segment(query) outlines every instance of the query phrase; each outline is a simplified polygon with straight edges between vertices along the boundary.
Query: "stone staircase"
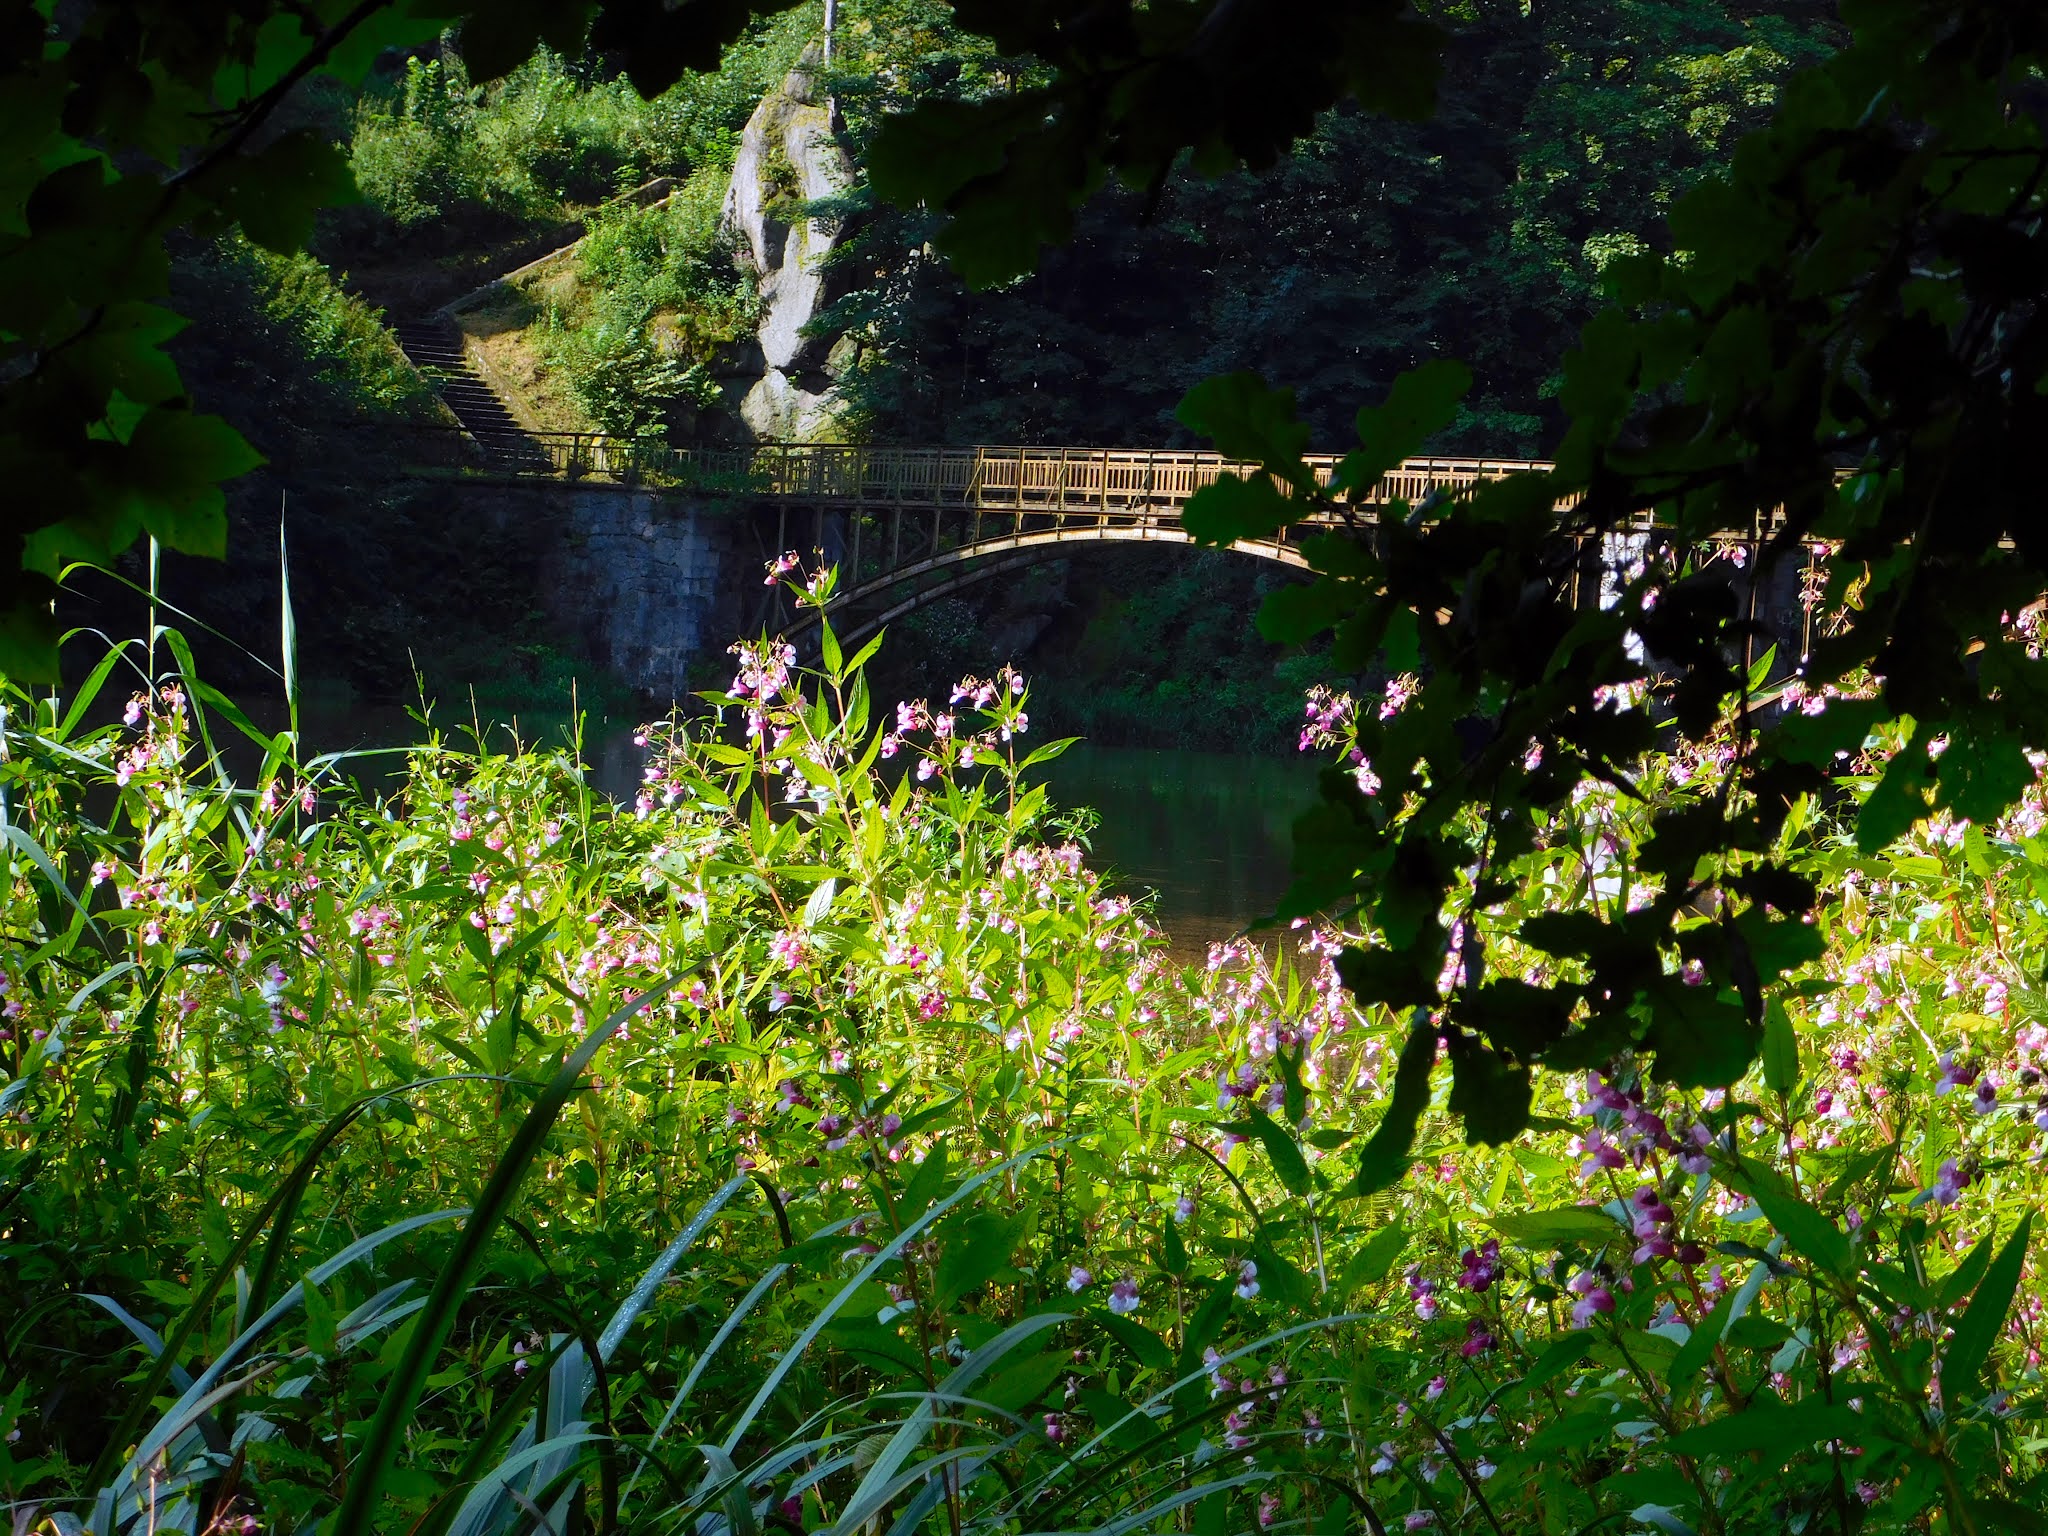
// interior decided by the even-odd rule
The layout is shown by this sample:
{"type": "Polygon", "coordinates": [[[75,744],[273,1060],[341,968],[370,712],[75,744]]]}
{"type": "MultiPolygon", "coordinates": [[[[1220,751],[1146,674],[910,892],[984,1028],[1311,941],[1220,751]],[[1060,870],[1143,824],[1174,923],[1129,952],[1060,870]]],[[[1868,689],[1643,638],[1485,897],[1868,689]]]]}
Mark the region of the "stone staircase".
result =
{"type": "Polygon", "coordinates": [[[550,462],[546,450],[523,428],[494,390],[472,367],[458,332],[450,323],[438,320],[401,323],[392,327],[400,348],[489,460],[509,468],[546,468],[550,462]]]}

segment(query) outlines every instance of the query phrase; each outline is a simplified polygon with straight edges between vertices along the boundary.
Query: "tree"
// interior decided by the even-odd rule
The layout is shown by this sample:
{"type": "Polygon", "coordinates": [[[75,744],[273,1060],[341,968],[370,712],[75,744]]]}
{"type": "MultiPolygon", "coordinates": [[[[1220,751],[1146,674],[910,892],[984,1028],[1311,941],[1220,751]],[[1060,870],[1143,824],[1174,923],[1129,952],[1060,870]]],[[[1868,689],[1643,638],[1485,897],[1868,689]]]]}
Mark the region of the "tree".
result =
{"type": "MultiPolygon", "coordinates": [[[[303,244],[316,209],[352,193],[343,157],[316,133],[281,125],[296,89],[318,73],[358,80],[383,50],[419,47],[455,24],[472,80],[496,79],[544,44],[563,54],[607,51],[644,95],[659,93],[686,69],[710,70],[752,17],[790,9],[798,0],[536,0],[498,5],[395,0],[142,0],[63,7],[37,0],[14,7],[0,36],[0,71],[8,104],[0,146],[0,471],[11,489],[0,551],[0,669],[25,681],[57,676],[54,582],[69,562],[110,563],[144,534],[175,550],[219,555],[226,535],[221,485],[258,461],[231,425],[192,410],[164,345],[181,323],[164,304],[171,233],[240,227],[257,245],[286,252],[303,244]]],[[[1009,142],[1037,144],[1038,164],[959,188],[957,229],[983,242],[960,252],[970,272],[996,271],[1064,233],[1066,216],[1106,168],[1157,176],[1190,144],[1209,157],[1270,159],[1346,87],[1361,87],[1411,112],[1426,109],[1433,30],[1403,15],[1398,0],[1151,8],[964,0],[957,19],[1011,51],[1036,50],[1058,71],[1054,85],[1009,97],[994,133],[978,129],[981,151],[1001,155],[1009,142]],[[1291,78],[1292,48],[1317,59],[1307,83],[1291,78]],[[1112,79],[1128,82],[1116,103],[1096,95],[1112,79]],[[1017,139],[1033,123],[1056,134],[1017,139]]]]}
{"type": "MultiPolygon", "coordinates": [[[[1387,512],[1375,525],[1315,545],[1316,584],[1273,595],[1261,622],[1277,638],[1333,631],[1337,658],[1361,669],[1381,653],[1426,675],[1416,704],[1360,731],[1378,793],[1339,773],[1301,832],[1291,912],[1350,905],[1378,940],[1346,955],[1345,979],[1361,1000],[1415,1010],[1393,1098],[1359,1170],[1361,1190],[1398,1178],[1441,1051],[1452,1063],[1452,1103],[1474,1138],[1498,1142],[1527,1125],[1532,1067],[1589,1066],[1636,1046],[1665,1078],[1696,1087],[1734,1082],[1758,1053],[1772,985],[1813,952],[1812,891],[1778,856],[1786,821],[1886,727],[1906,738],[1856,816],[1859,845],[1878,849],[1934,806],[1982,819],[2008,806],[2035,775],[2027,753],[2048,744],[2048,664],[2014,619],[2048,587],[2048,526],[2030,504],[2048,376],[2043,118],[2048,20],[1982,0],[1866,0],[1844,9],[1853,44],[1791,83],[1768,125],[1742,139],[1730,167],[1672,209],[1673,253],[1630,253],[1610,266],[1614,297],[1563,363],[1566,430],[1555,471],[1387,512]],[[1537,825],[1590,776],[1628,789],[1634,763],[1660,734],[1727,743],[1726,770],[1714,790],[1662,815],[1637,860],[1642,901],[1594,918],[1532,917],[1513,937],[1554,957],[1553,981],[1540,985],[1487,976],[1488,914],[1533,874],[1537,825]],[[1761,700],[1759,584],[1816,539],[1833,545],[1822,602],[1843,617],[1802,656],[1796,683],[1833,706],[1766,726],[1761,700]],[[1614,539],[1653,522],[1682,546],[1732,540],[1754,567],[1746,581],[1653,559],[1616,570],[1614,539]],[[1589,574],[1611,584],[1609,607],[1563,602],[1589,574]]],[[[1053,94],[1023,111],[922,107],[876,149],[877,181],[955,213],[941,243],[971,277],[1004,277],[1103,166],[1155,172],[1144,134],[1107,126],[1094,162],[1070,150],[1087,104],[1053,94]]],[[[1292,393],[1243,374],[1207,382],[1184,400],[1181,419],[1265,473],[1225,479],[1187,509],[1188,527],[1210,543],[1265,534],[1319,509],[1356,510],[1389,470],[1451,424],[1471,375],[1439,361],[1403,377],[1383,407],[1359,413],[1360,444],[1327,489],[1307,469],[1292,393]]],[[[1230,101],[1196,88],[1202,148],[1258,157],[1230,101]]],[[[1296,82],[1345,53],[1310,22],[1301,35],[1315,50],[1268,62],[1296,82]]],[[[1110,99],[1146,101],[1154,65],[1130,63],[1110,99]]],[[[1201,78],[1199,41],[1176,64],[1201,78]]]]}
{"type": "MultiPolygon", "coordinates": [[[[1591,1067],[1627,1047],[1650,1052],[1659,1076],[1695,1088],[1733,1083],[1759,1053],[1774,984],[1816,951],[1812,888],[1782,861],[1783,833],[1843,763],[1889,735],[1904,740],[1855,814],[1858,846],[1874,853],[1936,807],[1976,821],[1996,817],[2036,776],[2028,753],[2048,745],[2048,663],[2023,615],[2048,586],[2048,526],[2035,508],[2035,460],[2048,390],[2043,115],[2048,23],[1998,5],[1876,0],[1851,8],[1853,45],[1791,84],[1769,125],[1743,140],[1730,167],[1673,208],[1673,252],[1615,262],[1615,302],[1589,325],[1563,367],[1567,430],[1555,472],[1388,514],[1359,536],[1322,542],[1315,587],[1276,595],[1262,619],[1271,635],[1334,633],[1339,656],[1360,664],[1383,649],[1426,675],[1416,706],[1360,731],[1379,792],[1336,774],[1300,839],[1306,856],[1289,909],[1351,902],[1380,942],[1347,954],[1344,976],[1361,1000],[1416,1010],[1392,1101],[1359,1171],[1362,1190],[1398,1178],[1441,1049],[1470,1136],[1498,1142],[1527,1124],[1531,1067],[1591,1067]],[[1643,897],[1596,917],[1530,917],[1512,936],[1554,958],[1553,981],[1540,985],[1487,976],[1488,913],[1536,871],[1535,828],[1589,776],[1628,789],[1637,758],[1660,735],[1725,746],[1725,769],[1712,790],[1662,814],[1630,873],[1643,897]],[[1801,657],[1797,688],[1826,707],[1766,720],[1761,585],[1817,539],[1831,547],[1819,604],[1841,616],[1801,657]],[[1746,578],[1654,560],[1617,570],[1615,539],[1650,521],[1681,546],[1730,541],[1750,565],[1746,578]],[[1611,607],[1565,603],[1604,551],[1611,607]]],[[[1411,374],[1359,422],[1361,444],[1328,492],[1305,471],[1290,396],[1244,376],[1210,382],[1187,397],[1182,417],[1270,475],[1227,480],[1188,509],[1190,528],[1219,543],[1299,520],[1310,505],[1354,506],[1398,460],[1450,423],[1469,376],[1437,363],[1411,374]]]]}

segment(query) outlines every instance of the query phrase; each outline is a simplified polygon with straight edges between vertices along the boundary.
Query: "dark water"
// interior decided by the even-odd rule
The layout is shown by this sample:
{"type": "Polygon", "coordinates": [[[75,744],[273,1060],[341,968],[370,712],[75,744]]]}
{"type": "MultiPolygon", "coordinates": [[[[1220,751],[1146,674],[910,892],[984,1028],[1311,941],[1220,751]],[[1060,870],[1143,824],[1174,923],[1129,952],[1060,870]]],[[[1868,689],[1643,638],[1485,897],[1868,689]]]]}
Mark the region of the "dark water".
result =
{"type": "MultiPolygon", "coordinates": [[[[1292,820],[1315,799],[1315,767],[1307,761],[1168,749],[1098,747],[1081,742],[1039,770],[1057,808],[1088,807],[1099,815],[1089,861],[1125,895],[1155,899],[1154,913],[1178,959],[1198,959],[1212,941],[1229,938],[1275,907],[1289,883],[1292,820]]],[[[399,756],[377,751],[422,739],[423,726],[401,707],[307,709],[301,722],[309,751],[362,751],[343,770],[372,789],[392,784],[399,770],[399,756]]],[[[553,711],[487,714],[437,708],[431,719],[451,746],[468,747],[475,729],[501,750],[517,738],[531,745],[565,742],[571,719],[553,711]]],[[[588,721],[582,742],[594,785],[614,798],[630,798],[637,789],[643,754],[632,743],[632,720],[588,721]]]]}
{"type": "Polygon", "coordinates": [[[1275,906],[1289,883],[1292,820],[1316,798],[1316,770],[1310,761],[1167,749],[1092,747],[1083,742],[1044,768],[1050,794],[1057,805],[1092,807],[1102,818],[1093,836],[1092,866],[1113,877],[1125,894],[1156,893],[1156,915],[1178,957],[1197,958],[1211,941],[1229,938],[1275,906]]]}

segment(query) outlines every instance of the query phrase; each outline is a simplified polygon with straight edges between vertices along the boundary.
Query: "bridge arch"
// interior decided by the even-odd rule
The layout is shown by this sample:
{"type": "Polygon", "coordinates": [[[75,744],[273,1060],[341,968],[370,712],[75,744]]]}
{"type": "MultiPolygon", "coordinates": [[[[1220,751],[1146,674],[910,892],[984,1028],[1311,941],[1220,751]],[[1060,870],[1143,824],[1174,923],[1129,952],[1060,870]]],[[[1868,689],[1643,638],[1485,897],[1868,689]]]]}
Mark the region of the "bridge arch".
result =
{"type": "MultiPolygon", "coordinates": [[[[1134,544],[1198,547],[1182,527],[1148,524],[1048,529],[987,539],[921,558],[903,567],[839,589],[824,610],[803,609],[783,626],[784,635],[803,650],[815,645],[820,617],[832,619],[841,646],[854,647],[911,612],[968,588],[1062,556],[1083,545],[1134,544]],[[846,615],[857,615],[842,625],[846,615]]],[[[1278,540],[1238,541],[1228,551],[1306,571],[1310,566],[1301,549],[1278,540]]]]}

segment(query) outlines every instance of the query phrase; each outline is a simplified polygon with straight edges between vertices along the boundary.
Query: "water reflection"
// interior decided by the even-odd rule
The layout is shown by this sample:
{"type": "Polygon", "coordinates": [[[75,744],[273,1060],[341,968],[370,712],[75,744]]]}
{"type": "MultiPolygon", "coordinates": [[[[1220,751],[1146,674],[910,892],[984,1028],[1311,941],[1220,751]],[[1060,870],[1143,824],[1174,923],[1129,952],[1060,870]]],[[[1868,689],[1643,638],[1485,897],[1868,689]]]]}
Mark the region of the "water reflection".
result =
{"type": "Polygon", "coordinates": [[[1125,893],[1157,892],[1156,914],[1178,958],[1199,958],[1211,941],[1230,937],[1276,906],[1289,881],[1293,820],[1316,799],[1316,768],[1307,761],[1169,749],[1115,748],[1078,744],[1042,770],[1056,804],[1090,806],[1101,815],[1090,864],[1111,876],[1125,893]]]}

